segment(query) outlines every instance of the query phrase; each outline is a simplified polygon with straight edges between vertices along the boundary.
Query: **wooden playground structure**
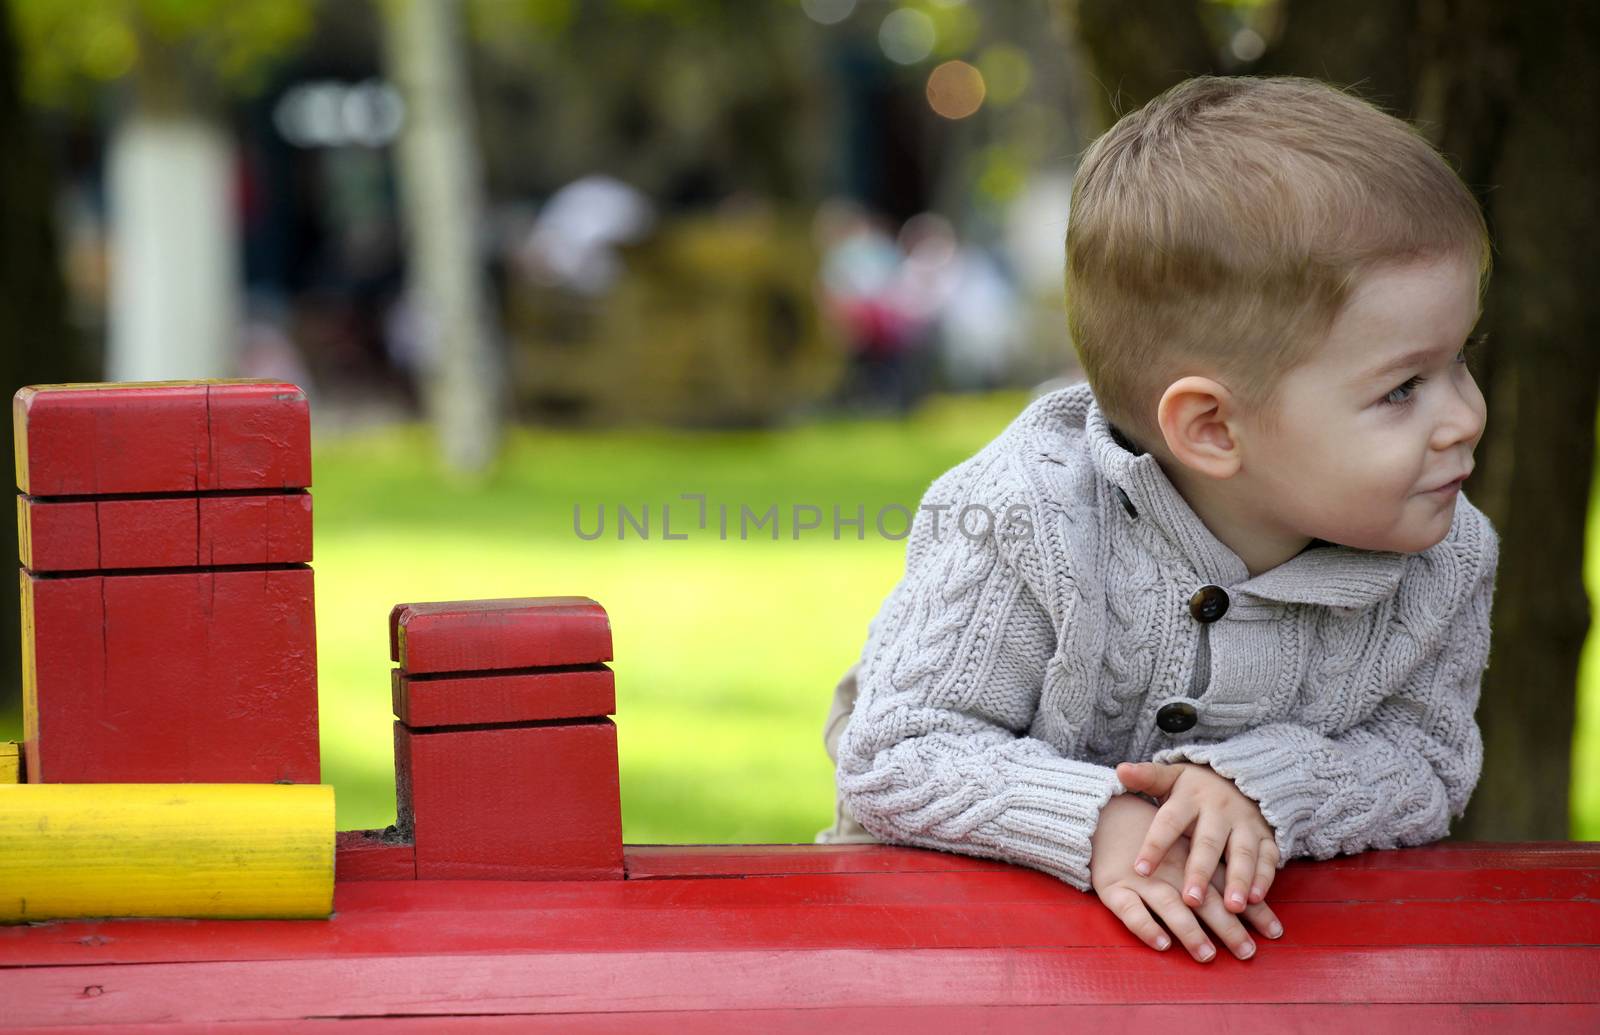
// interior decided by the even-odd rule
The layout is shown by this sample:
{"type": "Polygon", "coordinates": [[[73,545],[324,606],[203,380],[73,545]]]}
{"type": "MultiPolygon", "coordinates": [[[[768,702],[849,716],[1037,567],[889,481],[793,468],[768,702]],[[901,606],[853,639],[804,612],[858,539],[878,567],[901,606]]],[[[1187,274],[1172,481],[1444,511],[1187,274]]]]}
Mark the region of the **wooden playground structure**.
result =
{"type": "Polygon", "coordinates": [[[1037,870],[949,853],[883,845],[630,845],[622,842],[612,630],[601,604],[581,596],[397,604],[389,613],[398,822],[386,830],[334,831],[333,790],[319,782],[309,409],[297,387],[265,380],[25,387],[14,398],[24,646],[24,741],[0,746],[0,1030],[203,1032],[363,1031],[1028,1032],[1145,1030],[1600,1031],[1600,843],[1443,844],[1286,865],[1269,894],[1286,932],[1243,962],[1223,951],[1209,964],[1143,946],[1097,899],[1037,870]]]}

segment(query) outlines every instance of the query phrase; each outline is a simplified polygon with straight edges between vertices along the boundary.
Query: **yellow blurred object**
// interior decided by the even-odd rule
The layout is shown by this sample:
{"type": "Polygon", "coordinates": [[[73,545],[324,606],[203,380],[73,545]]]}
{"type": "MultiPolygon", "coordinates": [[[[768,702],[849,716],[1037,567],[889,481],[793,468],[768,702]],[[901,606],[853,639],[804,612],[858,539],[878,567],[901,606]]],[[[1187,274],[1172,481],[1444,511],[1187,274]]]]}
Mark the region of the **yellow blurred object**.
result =
{"type": "Polygon", "coordinates": [[[276,784],[0,784],[0,922],[92,917],[327,918],[332,912],[335,831],[334,792],[332,786],[276,784]]]}
{"type": "Polygon", "coordinates": [[[21,783],[21,776],[19,746],[16,742],[0,741],[0,785],[21,783]]]}
{"type": "Polygon", "coordinates": [[[647,240],[619,249],[622,273],[609,292],[596,298],[516,277],[508,290],[506,319],[513,346],[513,382],[523,409],[547,418],[599,426],[641,423],[694,426],[754,426],[779,422],[834,395],[845,373],[846,349],[820,311],[814,290],[819,261],[807,219],[762,208],[664,220],[647,240]]]}

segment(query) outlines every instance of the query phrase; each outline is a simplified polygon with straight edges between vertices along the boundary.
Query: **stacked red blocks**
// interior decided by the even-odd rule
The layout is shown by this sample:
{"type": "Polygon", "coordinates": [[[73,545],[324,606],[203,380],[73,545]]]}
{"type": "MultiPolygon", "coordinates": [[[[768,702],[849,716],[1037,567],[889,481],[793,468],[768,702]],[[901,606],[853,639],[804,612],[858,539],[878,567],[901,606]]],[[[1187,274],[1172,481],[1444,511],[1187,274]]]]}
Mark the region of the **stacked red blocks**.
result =
{"type": "Polygon", "coordinates": [[[549,597],[398,605],[390,615],[391,658],[400,665],[393,673],[398,835],[413,845],[417,879],[615,879],[623,876],[616,726],[607,716],[615,712],[615,693],[609,620],[602,606],[586,597],[549,597]]]}
{"type": "Polygon", "coordinates": [[[311,547],[309,416],[305,395],[294,385],[258,380],[173,383],[37,386],[19,390],[14,399],[24,650],[24,771],[27,782],[320,782],[311,547]]]}

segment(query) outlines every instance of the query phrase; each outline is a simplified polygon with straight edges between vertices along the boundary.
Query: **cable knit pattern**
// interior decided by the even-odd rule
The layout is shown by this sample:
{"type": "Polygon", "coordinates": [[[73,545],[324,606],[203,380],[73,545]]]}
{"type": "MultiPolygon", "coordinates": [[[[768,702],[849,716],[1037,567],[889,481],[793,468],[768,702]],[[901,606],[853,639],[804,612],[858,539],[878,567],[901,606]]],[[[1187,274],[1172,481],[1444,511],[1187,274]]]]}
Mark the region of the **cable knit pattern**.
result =
{"type": "Polygon", "coordinates": [[[1474,714],[1488,654],[1489,618],[1499,544],[1488,520],[1461,495],[1446,539],[1420,554],[1381,553],[1319,543],[1272,570],[1251,578],[1242,560],[1208,531],[1150,455],[1130,453],[1082,382],[1040,397],[982,451],[938,478],[924,496],[908,537],[906,571],[873,618],[856,672],[860,696],[838,742],[837,787],[847,810],[879,840],[995,858],[1035,867],[1088,891],[1091,836],[1108,798],[1125,790],[1113,774],[1118,761],[1191,761],[1209,765],[1261,805],[1284,860],[1436,841],[1463,812],[1480,773],[1482,748],[1474,714]],[[1190,597],[1206,584],[1223,588],[1230,602],[1222,618],[1204,625],[1189,610],[1190,597]],[[1179,700],[1194,706],[1199,721],[1183,733],[1165,733],[1154,723],[1157,710],[1179,700]],[[998,534],[967,534],[956,522],[970,504],[996,517],[998,534]]]}

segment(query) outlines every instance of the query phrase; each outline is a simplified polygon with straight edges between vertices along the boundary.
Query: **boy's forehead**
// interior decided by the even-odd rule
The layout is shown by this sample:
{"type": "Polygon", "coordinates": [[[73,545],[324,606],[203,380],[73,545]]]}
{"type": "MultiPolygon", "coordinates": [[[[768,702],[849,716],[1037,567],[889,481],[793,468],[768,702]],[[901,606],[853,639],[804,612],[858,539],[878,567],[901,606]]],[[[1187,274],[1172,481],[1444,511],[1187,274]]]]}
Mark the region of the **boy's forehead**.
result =
{"type": "Polygon", "coordinates": [[[1377,268],[1361,280],[1334,321],[1322,354],[1327,361],[1356,373],[1367,372],[1421,350],[1457,350],[1480,316],[1477,266],[1465,258],[1453,257],[1377,268]]]}

